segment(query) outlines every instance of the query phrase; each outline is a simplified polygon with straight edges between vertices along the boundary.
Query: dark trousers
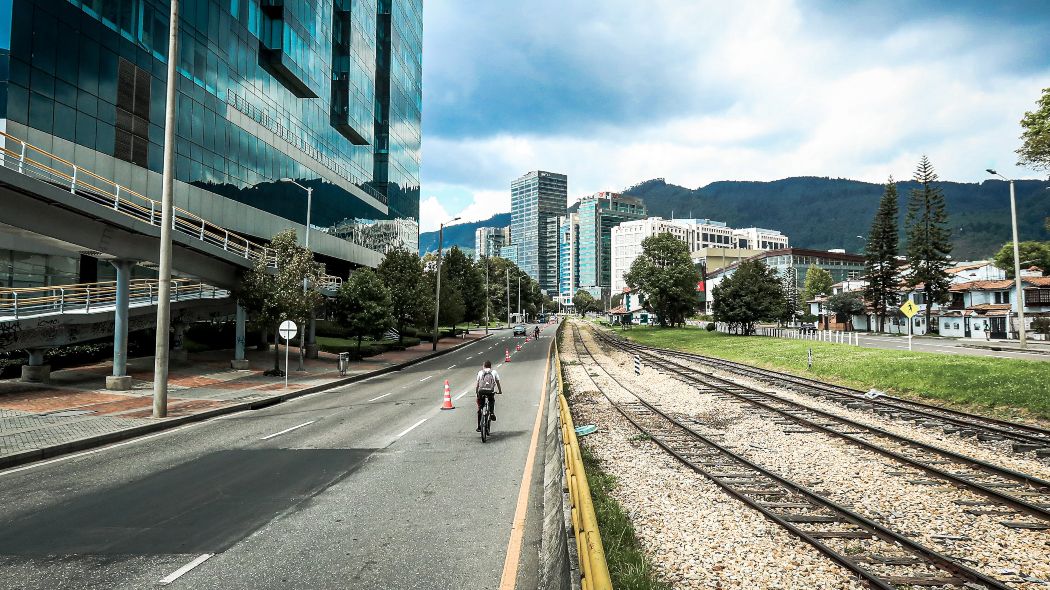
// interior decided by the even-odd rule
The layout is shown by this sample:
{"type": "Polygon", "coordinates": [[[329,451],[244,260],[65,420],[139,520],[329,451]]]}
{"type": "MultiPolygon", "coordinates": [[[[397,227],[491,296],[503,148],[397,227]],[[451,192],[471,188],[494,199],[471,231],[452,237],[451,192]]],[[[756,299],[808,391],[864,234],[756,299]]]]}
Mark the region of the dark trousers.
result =
{"type": "Polygon", "coordinates": [[[495,392],[478,392],[476,401],[477,403],[477,418],[478,424],[480,427],[481,419],[481,410],[483,401],[483,397],[488,397],[490,415],[494,414],[495,398],[495,392]]]}

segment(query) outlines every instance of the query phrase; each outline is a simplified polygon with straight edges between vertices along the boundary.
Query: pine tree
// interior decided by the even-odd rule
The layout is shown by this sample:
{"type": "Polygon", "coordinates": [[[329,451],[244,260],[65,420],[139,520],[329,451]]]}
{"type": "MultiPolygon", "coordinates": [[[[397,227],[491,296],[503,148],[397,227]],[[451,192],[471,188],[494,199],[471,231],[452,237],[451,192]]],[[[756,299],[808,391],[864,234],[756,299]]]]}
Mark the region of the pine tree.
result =
{"type": "Polygon", "coordinates": [[[868,284],[865,289],[865,297],[873,305],[878,322],[878,332],[884,331],[887,307],[896,303],[895,296],[899,286],[899,275],[896,263],[899,238],[898,221],[899,215],[898,194],[894,180],[891,176],[885,186],[885,190],[872,224],[866,244],[866,276],[868,284]]]}
{"type": "Polygon", "coordinates": [[[947,299],[950,277],[946,271],[949,266],[952,247],[950,230],[948,226],[943,193],[934,183],[939,179],[928,159],[924,154],[912,179],[920,186],[910,191],[906,221],[907,246],[906,253],[911,272],[907,283],[913,287],[922,284],[925,297],[925,315],[927,330],[930,330],[931,307],[933,303],[941,303],[947,299]]]}

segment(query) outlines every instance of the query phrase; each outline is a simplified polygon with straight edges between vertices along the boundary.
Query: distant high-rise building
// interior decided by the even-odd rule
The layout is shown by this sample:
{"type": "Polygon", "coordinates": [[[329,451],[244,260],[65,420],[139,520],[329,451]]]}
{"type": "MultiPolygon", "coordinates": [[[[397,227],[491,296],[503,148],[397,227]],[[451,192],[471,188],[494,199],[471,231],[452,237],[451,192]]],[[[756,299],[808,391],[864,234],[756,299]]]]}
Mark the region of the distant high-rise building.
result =
{"type": "Polygon", "coordinates": [[[512,242],[517,247],[518,265],[523,271],[538,282],[541,289],[553,296],[558,288],[558,217],[566,215],[567,187],[567,175],[543,171],[532,171],[513,181],[511,187],[512,222],[511,227],[512,242]]]}
{"type": "Polygon", "coordinates": [[[588,291],[598,300],[608,295],[611,283],[611,230],[622,223],[646,218],[646,205],[641,199],[610,192],[601,192],[580,199],[578,206],[579,227],[577,287],[588,291]]]}
{"type": "Polygon", "coordinates": [[[559,218],[559,279],[558,300],[564,305],[572,305],[572,300],[579,285],[578,276],[579,251],[578,247],[579,237],[579,218],[577,212],[573,212],[559,218]]]}
{"type": "Polygon", "coordinates": [[[733,234],[736,241],[736,246],[740,248],[746,248],[766,251],[787,248],[789,245],[788,237],[775,230],[752,227],[750,228],[734,229],[733,234]]]}
{"type": "Polygon", "coordinates": [[[499,256],[500,248],[504,245],[504,228],[484,227],[476,228],[475,237],[475,259],[479,260],[483,257],[499,256]]]}

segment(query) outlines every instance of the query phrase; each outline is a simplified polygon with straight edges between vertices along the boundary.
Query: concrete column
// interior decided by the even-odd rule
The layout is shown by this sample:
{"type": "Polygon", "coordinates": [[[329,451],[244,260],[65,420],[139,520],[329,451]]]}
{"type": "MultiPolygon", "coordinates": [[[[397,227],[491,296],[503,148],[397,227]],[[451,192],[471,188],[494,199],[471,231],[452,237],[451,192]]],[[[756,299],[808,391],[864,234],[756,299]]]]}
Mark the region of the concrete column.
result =
{"type": "Polygon", "coordinates": [[[311,317],[308,323],[308,327],[306,337],[305,349],[307,358],[314,359],[318,358],[318,353],[319,349],[316,343],[316,319],[315,314],[311,314],[311,317]]]}
{"type": "Polygon", "coordinates": [[[178,362],[184,362],[188,360],[188,352],[184,347],[184,337],[186,324],[180,321],[173,322],[173,344],[170,356],[170,360],[178,362]]]}
{"type": "Polygon", "coordinates": [[[246,311],[238,300],[236,308],[235,321],[235,357],[231,362],[231,368],[241,370],[245,370],[249,368],[250,364],[246,358],[245,347],[246,311]]]}
{"type": "Polygon", "coordinates": [[[45,384],[50,382],[50,365],[44,365],[44,349],[29,349],[28,365],[23,365],[21,374],[20,381],[30,383],[43,383],[45,384]]]}
{"type": "Polygon", "coordinates": [[[131,386],[131,377],[127,375],[128,314],[129,310],[129,287],[132,262],[127,260],[110,261],[117,271],[116,299],[115,303],[113,375],[106,378],[106,388],[110,390],[129,390],[131,386]]]}

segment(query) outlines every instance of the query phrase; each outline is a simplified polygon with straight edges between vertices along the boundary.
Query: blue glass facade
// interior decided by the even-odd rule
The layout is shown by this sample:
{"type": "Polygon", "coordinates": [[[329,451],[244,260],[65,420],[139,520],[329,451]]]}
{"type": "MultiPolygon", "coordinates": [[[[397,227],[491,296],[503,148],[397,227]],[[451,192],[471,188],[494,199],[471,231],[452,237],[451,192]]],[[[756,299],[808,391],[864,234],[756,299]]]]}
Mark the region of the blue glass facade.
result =
{"type": "MultiPolygon", "coordinates": [[[[278,179],[288,177],[314,189],[312,226],[378,253],[396,245],[418,248],[422,0],[181,0],[175,168],[177,204],[237,231],[267,240],[282,220],[304,224],[306,215],[302,190],[278,179]],[[264,224],[239,202],[269,213],[264,224]]],[[[0,0],[0,117],[7,132],[157,199],[162,167],[169,3],[161,0],[0,0]]]]}
{"type": "Polygon", "coordinates": [[[607,297],[611,282],[611,229],[621,223],[646,218],[646,204],[640,199],[633,197],[626,197],[616,193],[603,192],[580,199],[578,209],[579,225],[577,285],[587,290],[596,297],[607,297]]]}
{"type": "Polygon", "coordinates": [[[559,225],[558,218],[566,214],[567,186],[567,175],[543,171],[532,171],[513,181],[511,187],[511,241],[518,247],[516,263],[522,270],[539,283],[540,288],[552,297],[557,292],[559,268],[558,235],[559,225]]]}

